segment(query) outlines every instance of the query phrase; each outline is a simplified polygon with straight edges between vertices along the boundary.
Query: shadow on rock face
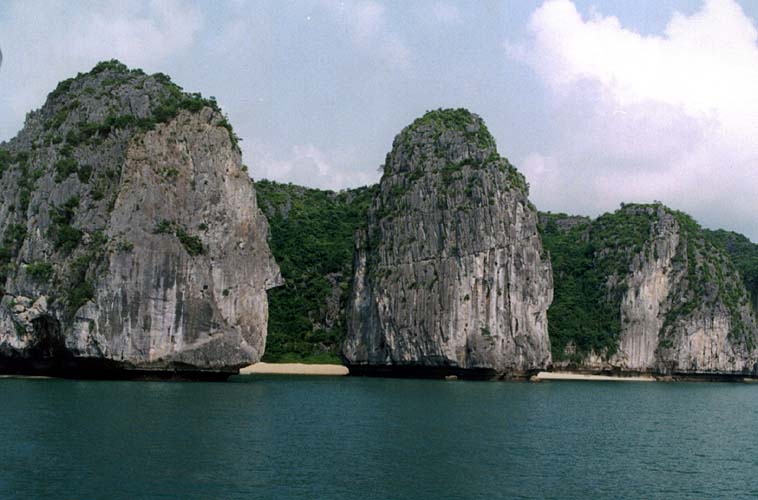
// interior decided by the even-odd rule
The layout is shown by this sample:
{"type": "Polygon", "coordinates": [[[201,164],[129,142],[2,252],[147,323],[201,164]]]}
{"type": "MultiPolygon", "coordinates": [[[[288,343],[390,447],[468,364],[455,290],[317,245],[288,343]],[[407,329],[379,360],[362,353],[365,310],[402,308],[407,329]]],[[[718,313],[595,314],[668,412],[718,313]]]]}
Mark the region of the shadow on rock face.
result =
{"type": "Polygon", "coordinates": [[[30,356],[34,359],[53,359],[66,357],[68,353],[65,343],[65,339],[61,330],[60,322],[56,319],[48,315],[44,315],[32,320],[33,332],[33,338],[29,352],[30,356]]]}

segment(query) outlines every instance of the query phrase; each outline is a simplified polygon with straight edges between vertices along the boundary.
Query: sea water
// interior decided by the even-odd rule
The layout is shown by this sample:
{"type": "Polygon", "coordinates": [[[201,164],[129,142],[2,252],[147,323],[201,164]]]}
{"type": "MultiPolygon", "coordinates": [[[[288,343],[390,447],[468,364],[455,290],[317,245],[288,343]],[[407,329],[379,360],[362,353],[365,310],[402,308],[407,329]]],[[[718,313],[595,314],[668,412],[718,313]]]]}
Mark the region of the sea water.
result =
{"type": "Polygon", "coordinates": [[[758,385],[711,383],[554,382],[529,383],[255,376],[237,377],[226,383],[136,382],[0,379],[0,498],[136,499],[140,498],[383,499],[622,498],[740,498],[758,496],[758,385]]]}

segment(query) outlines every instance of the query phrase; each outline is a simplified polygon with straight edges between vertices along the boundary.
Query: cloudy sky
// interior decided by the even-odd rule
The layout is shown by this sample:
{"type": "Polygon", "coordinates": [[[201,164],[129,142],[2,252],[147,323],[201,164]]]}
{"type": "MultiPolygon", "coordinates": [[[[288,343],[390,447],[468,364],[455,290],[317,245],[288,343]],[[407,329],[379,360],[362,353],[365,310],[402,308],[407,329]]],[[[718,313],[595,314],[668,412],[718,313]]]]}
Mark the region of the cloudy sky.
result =
{"type": "Polygon", "coordinates": [[[4,57],[0,74],[0,141],[12,137],[22,125],[26,111],[39,107],[58,81],[90,69],[99,60],[118,58],[130,66],[167,73],[187,90],[216,96],[243,140],[244,156],[253,176],[336,189],[372,183],[396,132],[428,109],[465,106],[483,117],[497,140],[500,152],[525,173],[531,185],[532,199],[540,209],[591,215],[614,209],[622,202],[659,200],[694,215],[703,225],[737,230],[758,239],[758,0],[568,0],[526,1],[382,0],[212,1],[108,1],[4,0],[0,5],[0,44],[4,57]]]}

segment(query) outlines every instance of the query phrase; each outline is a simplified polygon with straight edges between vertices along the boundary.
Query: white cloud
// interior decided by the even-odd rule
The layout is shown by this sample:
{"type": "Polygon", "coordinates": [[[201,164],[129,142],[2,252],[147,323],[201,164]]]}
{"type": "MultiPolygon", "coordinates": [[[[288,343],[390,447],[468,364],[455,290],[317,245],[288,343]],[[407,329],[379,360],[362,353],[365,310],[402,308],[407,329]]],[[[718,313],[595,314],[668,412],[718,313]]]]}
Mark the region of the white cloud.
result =
{"type": "Polygon", "coordinates": [[[657,199],[692,213],[704,223],[736,228],[758,238],[758,226],[752,215],[758,211],[758,91],[758,29],[733,0],[708,0],[690,17],[676,12],[661,35],[645,36],[623,26],[618,18],[594,13],[585,20],[570,0],[549,0],[533,13],[529,25],[530,39],[506,46],[510,56],[530,64],[550,93],[556,129],[561,131],[555,142],[525,158],[523,165],[538,206],[570,208],[573,202],[593,213],[614,208],[621,201],[646,201],[657,199]]]}
{"type": "Polygon", "coordinates": [[[288,154],[283,157],[274,155],[263,146],[253,146],[252,156],[251,174],[254,179],[264,178],[281,182],[290,182],[311,187],[336,190],[375,183],[377,180],[378,174],[357,169],[352,154],[333,152],[328,155],[312,144],[294,145],[288,154]]]}
{"type": "Polygon", "coordinates": [[[3,123],[2,137],[10,137],[20,127],[22,118],[27,111],[41,105],[48,92],[61,80],[91,68],[97,61],[118,58],[129,66],[150,68],[191,47],[196,35],[203,25],[203,16],[192,5],[176,0],[156,0],[137,2],[108,1],[71,3],[59,0],[40,1],[18,0],[6,5],[6,16],[0,22],[0,32],[5,58],[0,81],[4,95],[14,96],[6,104],[15,118],[13,125],[3,123]]]}

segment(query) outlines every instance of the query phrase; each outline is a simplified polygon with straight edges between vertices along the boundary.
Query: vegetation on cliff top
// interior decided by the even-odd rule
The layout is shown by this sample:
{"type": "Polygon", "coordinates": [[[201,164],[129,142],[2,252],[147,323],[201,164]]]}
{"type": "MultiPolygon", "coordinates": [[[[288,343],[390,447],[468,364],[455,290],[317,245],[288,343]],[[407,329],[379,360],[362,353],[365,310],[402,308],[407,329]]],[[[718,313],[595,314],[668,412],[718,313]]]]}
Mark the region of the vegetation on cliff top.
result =
{"type": "MultiPolygon", "coordinates": [[[[53,130],[58,128],[67,120],[68,112],[80,104],[76,97],[77,92],[89,94],[110,92],[122,85],[130,85],[136,88],[143,88],[148,80],[156,82],[163,92],[156,105],[152,107],[150,115],[139,117],[129,113],[123,114],[110,114],[100,123],[79,122],[77,130],[69,132],[66,136],[67,144],[75,145],[93,138],[107,136],[112,130],[133,127],[143,131],[151,130],[158,124],[170,121],[181,111],[198,112],[207,106],[219,114],[223,114],[214,97],[205,98],[199,93],[186,93],[164,73],[156,73],[148,76],[140,69],[131,69],[116,59],[100,62],[89,73],[80,73],[75,77],[62,81],[48,97],[49,102],[65,101],[66,105],[55,110],[51,118],[46,121],[46,129],[53,130]],[[89,81],[105,72],[109,76],[99,82],[101,89],[88,85],[89,81]]],[[[225,115],[218,124],[227,129],[233,145],[238,148],[239,140],[225,115]]]]}
{"type": "Polygon", "coordinates": [[[270,248],[280,267],[285,283],[282,287],[269,290],[269,318],[267,344],[264,362],[324,362],[341,363],[338,353],[346,331],[344,320],[344,308],[352,274],[354,236],[357,229],[366,223],[367,210],[376,190],[376,186],[343,191],[339,193],[262,180],[256,182],[258,204],[268,219],[270,227],[270,248]]]}
{"type": "Polygon", "coordinates": [[[496,144],[494,138],[481,118],[464,108],[450,109],[440,109],[428,111],[422,116],[418,118],[401,132],[401,141],[408,142],[414,133],[423,129],[431,129],[437,138],[446,130],[462,132],[468,140],[475,142],[482,148],[495,148],[496,144]]]}

